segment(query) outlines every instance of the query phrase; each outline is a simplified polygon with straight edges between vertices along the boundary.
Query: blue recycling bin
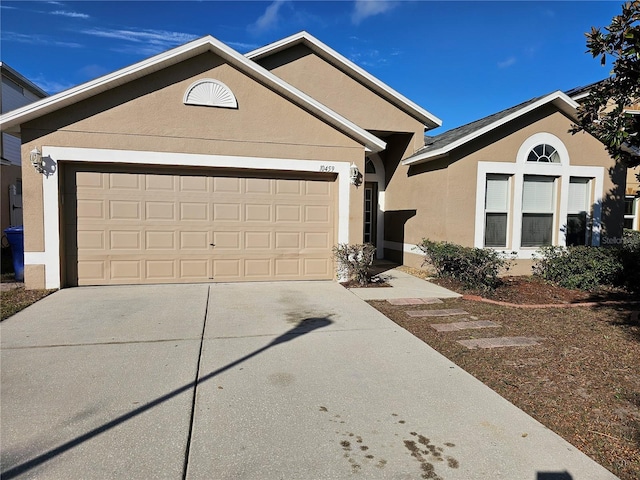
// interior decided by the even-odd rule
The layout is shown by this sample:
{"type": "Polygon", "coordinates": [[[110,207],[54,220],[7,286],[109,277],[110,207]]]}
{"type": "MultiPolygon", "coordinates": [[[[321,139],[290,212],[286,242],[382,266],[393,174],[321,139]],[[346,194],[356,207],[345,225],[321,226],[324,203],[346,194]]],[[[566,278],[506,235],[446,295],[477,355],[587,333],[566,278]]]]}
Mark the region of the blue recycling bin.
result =
{"type": "Polygon", "coordinates": [[[7,227],[4,231],[11,248],[13,265],[16,281],[24,282],[24,233],[23,226],[17,226],[15,227],[7,227]]]}

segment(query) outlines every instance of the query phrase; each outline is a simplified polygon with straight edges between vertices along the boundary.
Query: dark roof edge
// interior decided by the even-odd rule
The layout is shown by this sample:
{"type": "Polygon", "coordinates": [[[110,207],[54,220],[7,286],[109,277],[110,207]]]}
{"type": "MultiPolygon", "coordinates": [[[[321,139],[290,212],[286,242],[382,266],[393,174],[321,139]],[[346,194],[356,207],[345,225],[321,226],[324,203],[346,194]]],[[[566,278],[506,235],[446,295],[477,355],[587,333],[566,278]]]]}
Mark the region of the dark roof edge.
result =
{"type": "Polygon", "coordinates": [[[49,94],[35,84],[17,71],[11,67],[5,62],[0,61],[0,71],[9,78],[17,83],[22,87],[27,89],[35,95],[41,98],[49,96],[49,94]]]}

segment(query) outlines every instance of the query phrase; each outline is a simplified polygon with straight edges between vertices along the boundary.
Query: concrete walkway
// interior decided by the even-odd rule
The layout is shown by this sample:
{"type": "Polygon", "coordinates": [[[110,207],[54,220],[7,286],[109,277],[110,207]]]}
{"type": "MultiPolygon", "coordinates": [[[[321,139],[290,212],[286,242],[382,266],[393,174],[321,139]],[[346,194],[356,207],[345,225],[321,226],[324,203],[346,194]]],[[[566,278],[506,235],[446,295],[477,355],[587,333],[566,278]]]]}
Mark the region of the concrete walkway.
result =
{"type": "Polygon", "coordinates": [[[592,480],[617,478],[580,452],[338,284],[331,282],[291,282],[281,283],[78,288],[59,291],[0,324],[2,346],[1,371],[2,478],[85,479],[123,478],[212,479],[431,479],[592,480]]]}
{"type": "Polygon", "coordinates": [[[350,291],[361,299],[368,300],[382,300],[404,298],[456,298],[461,296],[461,295],[439,286],[406,273],[395,268],[382,272],[379,276],[392,286],[390,287],[381,287],[351,288],[350,291]]]}

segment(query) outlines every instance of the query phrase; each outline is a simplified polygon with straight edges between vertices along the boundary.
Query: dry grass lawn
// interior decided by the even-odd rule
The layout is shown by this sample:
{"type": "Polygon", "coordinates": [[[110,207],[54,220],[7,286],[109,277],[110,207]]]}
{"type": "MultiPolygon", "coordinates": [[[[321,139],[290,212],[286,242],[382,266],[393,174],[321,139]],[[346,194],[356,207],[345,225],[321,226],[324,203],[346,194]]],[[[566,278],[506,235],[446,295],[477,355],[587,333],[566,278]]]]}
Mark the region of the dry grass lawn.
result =
{"type": "MultiPolygon", "coordinates": [[[[624,480],[640,479],[640,324],[637,313],[640,303],[630,303],[591,307],[527,309],[501,306],[460,299],[449,299],[443,305],[393,306],[384,301],[371,301],[371,305],[438,351],[624,480]],[[456,341],[460,340],[502,336],[534,337],[542,339],[537,346],[469,350],[456,341]],[[439,333],[430,326],[434,323],[459,322],[466,319],[490,320],[499,323],[502,327],[480,330],[467,330],[439,333]],[[409,310],[461,308],[470,313],[468,317],[411,318],[405,312],[409,310]]],[[[501,301],[516,298],[524,303],[563,303],[597,299],[592,295],[569,291],[559,292],[555,287],[529,279],[523,280],[511,279],[496,296],[501,301]],[[529,298],[521,291],[538,292],[529,298]],[[532,301],[543,296],[544,302],[532,301]]]]}

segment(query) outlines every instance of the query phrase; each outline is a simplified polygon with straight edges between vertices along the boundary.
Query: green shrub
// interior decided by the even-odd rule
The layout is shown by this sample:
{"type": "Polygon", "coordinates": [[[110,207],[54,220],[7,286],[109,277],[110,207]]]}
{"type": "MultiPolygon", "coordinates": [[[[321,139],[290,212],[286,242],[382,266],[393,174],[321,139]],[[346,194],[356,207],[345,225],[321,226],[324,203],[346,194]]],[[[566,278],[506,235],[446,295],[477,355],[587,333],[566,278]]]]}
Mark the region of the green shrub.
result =
{"type": "Polygon", "coordinates": [[[501,272],[509,270],[511,264],[508,258],[495,250],[466,247],[447,242],[435,242],[424,238],[417,247],[425,254],[423,265],[427,264],[434,268],[437,276],[452,278],[462,282],[468,288],[477,288],[487,291],[496,288],[500,282],[498,276],[501,272]]]}
{"type": "Polygon", "coordinates": [[[591,291],[604,287],[608,287],[620,285],[624,277],[623,272],[623,262],[621,256],[621,249],[617,248],[582,246],[567,247],[549,246],[540,248],[538,252],[539,257],[535,260],[533,270],[534,274],[546,280],[566,288],[577,289],[591,291]]]}
{"type": "Polygon", "coordinates": [[[626,250],[636,252],[640,252],[640,231],[634,230],[625,229],[623,232],[623,248],[626,250]]]}
{"type": "Polygon", "coordinates": [[[629,291],[636,292],[640,292],[640,231],[628,230],[624,230],[623,237],[623,245],[620,253],[623,269],[623,284],[629,291]]]}
{"type": "Polygon", "coordinates": [[[371,277],[371,267],[376,249],[372,244],[367,243],[363,244],[339,244],[333,248],[333,253],[338,265],[338,276],[342,279],[353,280],[357,281],[360,285],[364,285],[368,283],[371,277]]]}

